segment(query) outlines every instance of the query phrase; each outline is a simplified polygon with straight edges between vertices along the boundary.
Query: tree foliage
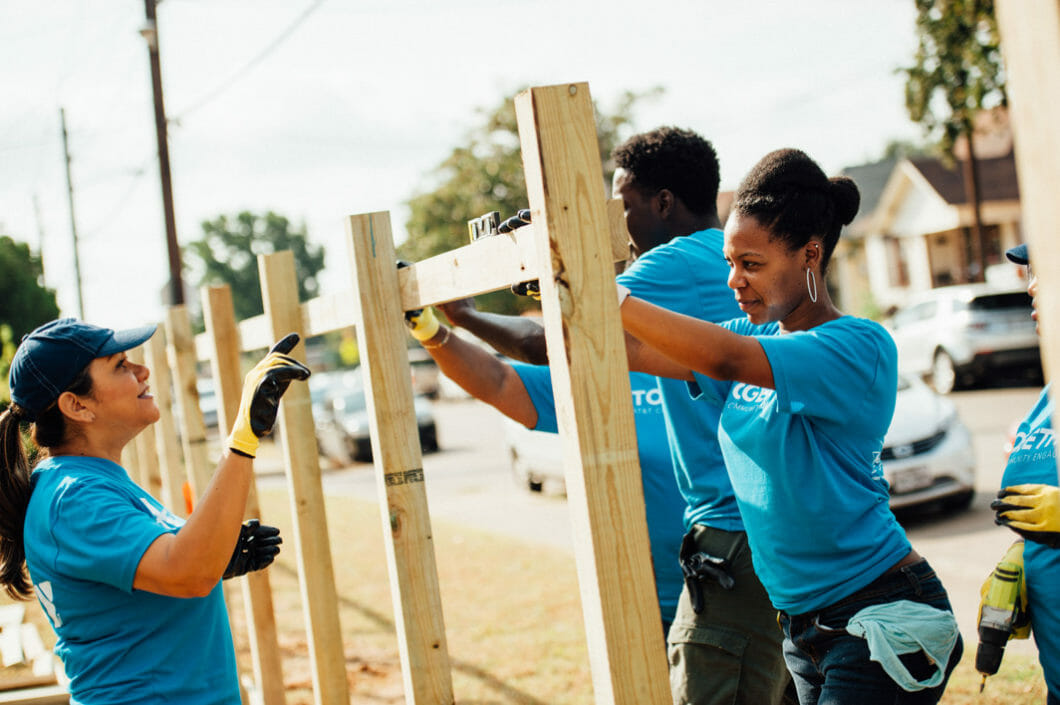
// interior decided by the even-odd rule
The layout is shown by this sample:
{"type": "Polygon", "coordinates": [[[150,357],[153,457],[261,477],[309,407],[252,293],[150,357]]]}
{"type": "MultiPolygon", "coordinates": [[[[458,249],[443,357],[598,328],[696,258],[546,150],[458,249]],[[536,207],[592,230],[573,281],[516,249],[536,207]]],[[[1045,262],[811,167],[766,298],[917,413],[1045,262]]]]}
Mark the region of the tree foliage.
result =
{"type": "MultiPolygon", "coordinates": [[[[405,226],[409,237],[398,249],[400,256],[415,262],[468,243],[467,221],[494,210],[499,211],[503,219],[528,206],[513,98],[509,97],[491,110],[479,109],[480,123],[468,134],[466,143],[457,147],[431,174],[434,189],[417,194],[409,200],[410,216],[405,226]]],[[[626,91],[611,112],[605,113],[594,104],[599,149],[604,168],[601,178],[601,191],[610,195],[610,181],[614,168],[610,158],[611,151],[631,132],[633,111],[639,101],[661,95],[662,89],[657,87],[642,93],[626,91]]],[[[504,291],[479,298],[480,308],[503,313],[517,313],[533,306],[531,301],[504,291]]]]}
{"type": "Polygon", "coordinates": [[[0,236],[0,325],[9,325],[11,338],[17,341],[38,326],[58,317],[59,311],[54,291],[42,285],[43,267],[40,256],[32,253],[28,245],[17,242],[7,236],[0,236]]]}
{"type": "Polygon", "coordinates": [[[912,66],[901,69],[906,75],[905,99],[907,110],[912,120],[922,125],[927,133],[937,139],[943,152],[951,155],[957,137],[971,134],[975,116],[980,110],[1006,104],[1005,75],[1000,46],[1000,38],[994,12],[994,0],[915,0],[918,14],[917,21],[918,46],[912,66]]]}
{"type": "Polygon", "coordinates": [[[317,276],[324,266],[324,247],[309,243],[304,225],[294,229],[286,217],[270,212],[260,215],[244,211],[233,217],[223,215],[201,224],[204,237],[186,245],[187,263],[197,277],[198,286],[228,284],[231,288],[236,318],[241,320],[263,313],[263,305],[257,260],[258,255],[290,250],[294,257],[300,300],[304,301],[317,295],[319,288],[317,276]]]}

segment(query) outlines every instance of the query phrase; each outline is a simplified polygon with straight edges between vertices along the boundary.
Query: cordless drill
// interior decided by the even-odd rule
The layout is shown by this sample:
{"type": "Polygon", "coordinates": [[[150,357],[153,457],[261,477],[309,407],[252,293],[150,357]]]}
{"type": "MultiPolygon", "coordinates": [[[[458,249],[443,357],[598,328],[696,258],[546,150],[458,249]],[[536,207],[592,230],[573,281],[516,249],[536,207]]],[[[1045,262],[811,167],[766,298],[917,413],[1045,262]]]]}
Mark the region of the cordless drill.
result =
{"type": "Polygon", "coordinates": [[[985,586],[978,624],[979,643],[976,654],[975,669],[982,674],[980,693],[984,689],[987,676],[997,674],[1003,656],[1006,643],[1022,624],[1021,585],[1023,578],[1022,555],[1022,544],[1018,544],[1020,553],[1018,557],[1011,556],[1015,545],[995,568],[985,586]]]}

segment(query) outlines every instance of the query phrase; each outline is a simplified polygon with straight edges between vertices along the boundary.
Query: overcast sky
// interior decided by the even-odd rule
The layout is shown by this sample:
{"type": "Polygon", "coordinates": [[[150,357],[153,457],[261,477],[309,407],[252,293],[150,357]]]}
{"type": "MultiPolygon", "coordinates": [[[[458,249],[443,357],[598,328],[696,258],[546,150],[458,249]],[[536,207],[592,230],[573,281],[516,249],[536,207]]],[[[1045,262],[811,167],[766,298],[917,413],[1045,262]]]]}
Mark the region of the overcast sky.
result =
{"type": "MultiPolygon", "coordinates": [[[[397,240],[404,239],[405,202],[426,184],[431,171],[476,126],[476,108],[492,109],[506,95],[526,86],[584,81],[605,111],[623,91],[663,86],[666,94],[636,112],[638,131],[669,123],[694,129],[713,141],[722,163],[722,188],[732,188],[760,156],[778,147],[802,147],[830,173],[878,157],[890,139],[920,139],[920,130],[905,116],[900,67],[909,63],[915,48],[913,0],[686,1],[490,0],[384,0],[165,0],[157,7],[178,236],[183,243],[200,237],[200,223],[223,213],[273,210],[307,226],[310,239],[327,247],[324,292],[350,288],[343,217],[351,213],[390,209],[397,240]]],[[[59,117],[60,106],[66,111],[86,319],[118,328],[162,319],[160,294],[168,278],[147,49],[143,39],[144,3],[138,0],[3,0],[0,13],[0,232],[43,249],[48,286],[56,289],[64,315],[77,315],[71,231],[59,117]]]]}

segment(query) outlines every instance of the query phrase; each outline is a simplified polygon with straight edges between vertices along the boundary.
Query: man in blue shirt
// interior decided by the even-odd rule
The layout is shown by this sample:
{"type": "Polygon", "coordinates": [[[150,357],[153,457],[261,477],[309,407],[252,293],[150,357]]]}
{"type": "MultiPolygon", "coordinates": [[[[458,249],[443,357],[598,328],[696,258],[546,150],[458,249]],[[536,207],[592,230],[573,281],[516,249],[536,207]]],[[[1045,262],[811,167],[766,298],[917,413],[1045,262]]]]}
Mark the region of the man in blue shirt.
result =
{"type": "MultiPolygon", "coordinates": [[[[681,555],[688,576],[668,638],[674,703],[767,705],[779,702],[789,680],[781,650],[782,635],[776,621],[776,613],[754,571],[730,481],[717,442],[719,409],[692,400],[683,381],[657,379],[677,485],[685,501],[684,522],[687,532],[681,555]],[[720,559],[727,568],[713,577],[701,567],[715,564],[711,559],[720,559]]],[[[726,283],[730,271],[721,252],[723,239],[716,205],[720,171],[712,144],[690,131],[664,127],[632,137],[615,150],[614,197],[623,199],[626,223],[637,259],[617,280],[637,297],[700,319],[719,322],[742,316],[726,283]]],[[[543,328],[534,321],[480,312],[463,302],[442,307],[454,325],[465,327],[509,357],[537,364],[547,364],[543,328]]],[[[627,335],[627,351],[632,365],[645,348],[627,335]]],[[[440,333],[424,345],[445,347],[447,339],[440,333]]]]}

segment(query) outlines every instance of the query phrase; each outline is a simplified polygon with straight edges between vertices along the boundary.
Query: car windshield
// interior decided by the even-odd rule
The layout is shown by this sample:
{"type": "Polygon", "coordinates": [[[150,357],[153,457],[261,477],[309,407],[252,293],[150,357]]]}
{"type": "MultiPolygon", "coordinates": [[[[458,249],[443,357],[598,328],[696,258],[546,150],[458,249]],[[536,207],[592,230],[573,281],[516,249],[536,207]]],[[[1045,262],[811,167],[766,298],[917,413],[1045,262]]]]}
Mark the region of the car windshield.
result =
{"type": "Polygon", "coordinates": [[[1009,309],[1030,309],[1032,305],[1031,297],[1025,292],[1011,292],[1005,293],[984,295],[975,297],[971,302],[967,303],[963,307],[973,311],[993,311],[1009,309]]]}

